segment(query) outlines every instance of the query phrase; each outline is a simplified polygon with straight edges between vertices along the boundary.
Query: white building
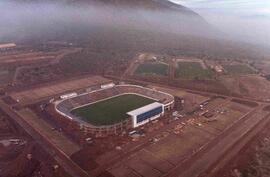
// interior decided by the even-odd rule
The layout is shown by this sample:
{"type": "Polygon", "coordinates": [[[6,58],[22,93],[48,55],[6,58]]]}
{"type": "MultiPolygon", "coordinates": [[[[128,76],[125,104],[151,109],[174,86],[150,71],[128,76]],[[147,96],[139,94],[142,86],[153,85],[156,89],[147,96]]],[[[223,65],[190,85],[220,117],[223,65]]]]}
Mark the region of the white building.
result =
{"type": "Polygon", "coordinates": [[[61,99],[68,99],[73,97],[77,97],[75,96],[79,95],[75,92],[71,93],[70,93],[63,95],[60,96],[61,99]]]}
{"type": "Polygon", "coordinates": [[[101,85],[101,89],[108,89],[114,87],[116,85],[113,83],[109,83],[107,84],[101,85]]]}
{"type": "Polygon", "coordinates": [[[147,123],[150,121],[158,118],[164,114],[164,105],[160,103],[156,102],[153,103],[140,108],[134,110],[127,113],[132,119],[132,124],[133,128],[135,128],[142,125],[147,123]]]}

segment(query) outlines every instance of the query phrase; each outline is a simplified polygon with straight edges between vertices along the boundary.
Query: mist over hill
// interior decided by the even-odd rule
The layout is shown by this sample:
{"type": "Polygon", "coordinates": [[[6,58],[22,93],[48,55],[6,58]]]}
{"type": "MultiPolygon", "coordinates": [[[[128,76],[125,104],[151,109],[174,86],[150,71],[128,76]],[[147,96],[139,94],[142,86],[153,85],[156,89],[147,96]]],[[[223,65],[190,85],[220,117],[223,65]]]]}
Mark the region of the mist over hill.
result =
{"type": "Polygon", "coordinates": [[[134,1],[128,0],[80,0],[76,1],[72,0],[63,1],[39,0],[24,0],[22,1],[6,1],[0,2],[1,7],[4,7],[2,12],[0,21],[2,25],[0,35],[0,39],[9,36],[15,36],[19,38],[34,38],[39,35],[50,38],[59,37],[59,33],[68,37],[72,36],[85,35],[84,32],[91,31],[96,27],[107,28],[114,28],[130,30],[140,30],[158,32],[166,32],[178,34],[185,33],[190,34],[201,35],[210,34],[209,31],[211,28],[203,18],[189,9],[183,6],[174,4],[168,1],[158,0],[138,0],[134,1]],[[79,35],[76,31],[80,31],[79,35]]]}
{"type": "Polygon", "coordinates": [[[232,56],[241,52],[241,57],[245,58],[246,56],[253,57],[262,52],[261,48],[250,45],[244,44],[237,40],[229,37],[226,32],[220,31],[210,25],[199,15],[186,7],[162,0],[62,0],[54,1],[50,0],[15,0],[0,2],[0,6],[3,7],[0,13],[0,41],[31,42],[43,42],[53,40],[68,41],[79,44],[82,44],[88,47],[101,49],[105,52],[110,50],[121,51],[160,51],[178,54],[185,54],[202,56],[212,54],[215,58],[216,54],[223,56],[225,55],[232,56]]]}
{"type": "Polygon", "coordinates": [[[12,0],[8,2],[21,3],[56,3],[69,4],[73,5],[80,4],[96,5],[98,4],[103,5],[120,6],[125,7],[123,6],[128,6],[134,8],[141,8],[150,9],[163,10],[167,9],[168,10],[175,10],[179,12],[180,13],[184,13],[188,15],[197,15],[198,17],[198,14],[191,10],[181,5],[170,2],[172,1],[164,0],[135,0],[137,1],[131,0],[12,0]]]}

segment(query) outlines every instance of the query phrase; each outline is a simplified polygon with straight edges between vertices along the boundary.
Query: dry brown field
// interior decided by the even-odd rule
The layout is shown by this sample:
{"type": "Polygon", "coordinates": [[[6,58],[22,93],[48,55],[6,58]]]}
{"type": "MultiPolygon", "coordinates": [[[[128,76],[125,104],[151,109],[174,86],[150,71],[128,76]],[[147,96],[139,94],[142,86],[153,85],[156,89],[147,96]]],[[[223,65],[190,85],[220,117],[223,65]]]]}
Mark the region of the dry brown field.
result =
{"type": "Polygon", "coordinates": [[[110,82],[111,81],[100,76],[90,76],[92,77],[87,77],[79,79],[62,82],[61,82],[54,84],[40,87],[23,91],[15,92],[10,94],[11,96],[14,100],[18,100],[21,105],[24,105],[37,102],[47,98],[50,97],[57,95],[62,94],[73,91],[74,90],[85,88],[110,82]]]}

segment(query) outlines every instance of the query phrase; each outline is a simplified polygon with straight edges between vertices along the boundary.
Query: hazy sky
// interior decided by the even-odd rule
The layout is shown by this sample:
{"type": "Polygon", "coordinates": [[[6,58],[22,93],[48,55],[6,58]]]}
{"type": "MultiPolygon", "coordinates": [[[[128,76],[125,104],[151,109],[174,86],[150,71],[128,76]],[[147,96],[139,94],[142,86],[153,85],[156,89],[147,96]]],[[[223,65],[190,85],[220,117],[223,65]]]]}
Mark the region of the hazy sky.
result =
{"type": "Polygon", "coordinates": [[[170,0],[174,2],[179,3],[193,9],[200,13],[208,12],[226,14],[235,16],[244,17],[251,17],[270,18],[270,0],[170,0]]]}
{"type": "Polygon", "coordinates": [[[178,3],[192,9],[198,13],[205,18],[208,22],[214,26],[218,27],[220,30],[230,34],[235,38],[240,38],[248,42],[253,42],[261,44],[265,44],[270,45],[270,0],[170,0],[173,2],[178,3]]]}

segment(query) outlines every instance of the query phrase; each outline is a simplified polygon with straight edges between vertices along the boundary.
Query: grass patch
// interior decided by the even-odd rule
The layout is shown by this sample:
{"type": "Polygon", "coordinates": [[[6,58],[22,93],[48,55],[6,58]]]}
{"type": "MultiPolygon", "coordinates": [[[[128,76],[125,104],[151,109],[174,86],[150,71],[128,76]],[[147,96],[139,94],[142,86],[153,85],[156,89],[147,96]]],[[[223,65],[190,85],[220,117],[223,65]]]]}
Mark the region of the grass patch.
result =
{"type": "Polygon", "coordinates": [[[197,62],[178,62],[178,67],[176,70],[176,77],[182,79],[186,79],[190,80],[197,79],[201,80],[202,79],[212,79],[214,75],[214,73],[212,70],[208,69],[206,69],[202,68],[201,64],[197,62]]]}
{"type": "Polygon", "coordinates": [[[245,105],[249,107],[254,107],[258,106],[258,103],[250,101],[243,100],[237,99],[232,99],[232,102],[235,102],[240,104],[245,105]]]}
{"type": "Polygon", "coordinates": [[[253,69],[246,65],[243,65],[240,64],[236,65],[225,65],[223,66],[226,71],[230,74],[254,74],[256,73],[253,69]]]}
{"type": "Polygon", "coordinates": [[[105,100],[89,105],[80,108],[74,109],[71,113],[75,115],[80,117],[81,119],[94,125],[100,126],[101,125],[109,125],[120,122],[128,117],[126,113],[133,110],[149,104],[155,102],[155,100],[147,98],[133,94],[125,94],[127,95],[122,95],[109,99],[105,100]]]}
{"type": "Polygon", "coordinates": [[[167,76],[168,74],[168,65],[161,63],[146,63],[139,65],[135,71],[135,74],[142,75],[158,75],[167,76]]]}

